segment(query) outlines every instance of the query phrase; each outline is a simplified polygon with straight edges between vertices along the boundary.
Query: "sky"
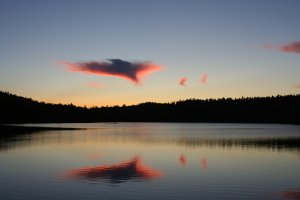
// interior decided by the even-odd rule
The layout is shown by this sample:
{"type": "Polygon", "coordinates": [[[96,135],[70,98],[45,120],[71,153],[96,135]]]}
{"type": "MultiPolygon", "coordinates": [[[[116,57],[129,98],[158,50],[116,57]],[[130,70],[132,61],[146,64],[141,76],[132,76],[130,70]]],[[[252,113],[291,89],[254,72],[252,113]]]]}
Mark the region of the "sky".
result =
{"type": "Polygon", "coordinates": [[[260,96],[300,94],[300,0],[229,0],[225,1],[219,0],[125,0],[88,1],[80,0],[46,0],[42,1],[0,0],[0,90],[46,102],[73,104],[81,106],[131,105],[146,102],[169,102],[191,98],[203,99],[229,97],[234,98],[260,96]]]}

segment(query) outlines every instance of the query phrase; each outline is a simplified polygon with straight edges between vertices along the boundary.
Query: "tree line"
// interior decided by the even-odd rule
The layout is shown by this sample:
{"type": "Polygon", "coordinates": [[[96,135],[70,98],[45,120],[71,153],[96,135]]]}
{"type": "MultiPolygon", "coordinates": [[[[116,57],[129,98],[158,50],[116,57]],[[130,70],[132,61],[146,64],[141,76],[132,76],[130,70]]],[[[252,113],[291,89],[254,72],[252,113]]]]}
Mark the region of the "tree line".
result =
{"type": "Polygon", "coordinates": [[[76,106],[72,104],[54,104],[35,101],[35,100],[0,91],[0,123],[60,123],[83,122],[211,122],[234,123],[279,123],[300,124],[300,95],[293,95],[262,97],[251,97],[234,99],[230,98],[210,99],[200,100],[202,99],[190,99],[165,103],[148,102],[135,105],[96,107],[89,108],[76,106]]]}

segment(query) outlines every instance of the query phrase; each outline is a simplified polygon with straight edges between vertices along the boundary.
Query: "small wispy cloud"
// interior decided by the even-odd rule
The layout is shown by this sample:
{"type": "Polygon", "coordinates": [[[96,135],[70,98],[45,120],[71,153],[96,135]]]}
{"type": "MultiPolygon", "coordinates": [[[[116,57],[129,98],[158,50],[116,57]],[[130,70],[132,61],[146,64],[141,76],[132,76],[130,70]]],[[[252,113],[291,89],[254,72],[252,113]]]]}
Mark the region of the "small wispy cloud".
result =
{"type": "Polygon", "coordinates": [[[186,86],[186,83],[188,79],[185,77],[181,77],[183,78],[180,78],[178,82],[180,84],[178,85],[185,86],[186,86]]]}
{"type": "Polygon", "coordinates": [[[294,88],[299,89],[300,89],[300,84],[297,84],[293,86],[294,88]]]}
{"type": "Polygon", "coordinates": [[[265,45],[264,48],[269,49],[278,50],[284,52],[291,53],[295,53],[300,54],[300,41],[295,41],[297,42],[292,42],[287,44],[281,45],[265,45]]]}
{"type": "Polygon", "coordinates": [[[94,88],[97,88],[98,89],[103,87],[103,85],[99,83],[95,82],[91,82],[87,83],[87,86],[94,88]]]}
{"type": "Polygon", "coordinates": [[[209,74],[205,73],[201,75],[200,80],[201,83],[206,84],[208,83],[208,75],[209,74]]]}
{"type": "Polygon", "coordinates": [[[149,61],[143,62],[131,62],[119,59],[107,59],[109,60],[96,62],[97,61],[73,63],[69,62],[58,62],[61,64],[67,66],[69,71],[74,72],[78,72],[103,76],[113,76],[129,80],[136,84],[140,83],[143,77],[147,75],[156,71],[161,71],[162,67],[149,61]]]}

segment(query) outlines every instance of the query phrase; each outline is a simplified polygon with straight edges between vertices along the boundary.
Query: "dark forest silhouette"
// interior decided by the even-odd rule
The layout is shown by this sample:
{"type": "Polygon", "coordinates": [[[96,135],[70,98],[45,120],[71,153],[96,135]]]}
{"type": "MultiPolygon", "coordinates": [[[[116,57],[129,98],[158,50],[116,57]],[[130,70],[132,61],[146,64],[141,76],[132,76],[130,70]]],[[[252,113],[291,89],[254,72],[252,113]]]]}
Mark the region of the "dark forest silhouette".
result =
{"type": "Polygon", "coordinates": [[[281,123],[300,124],[300,95],[293,95],[265,97],[251,97],[235,99],[227,98],[199,100],[201,99],[191,99],[167,103],[158,103],[148,102],[135,105],[126,106],[94,107],[90,108],[74,106],[73,104],[63,105],[65,104],[54,104],[36,101],[31,99],[18,96],[5,92],[0,92],[0,123],[55,123],[78,122],[199,122],[254,123],[281,123]]]}

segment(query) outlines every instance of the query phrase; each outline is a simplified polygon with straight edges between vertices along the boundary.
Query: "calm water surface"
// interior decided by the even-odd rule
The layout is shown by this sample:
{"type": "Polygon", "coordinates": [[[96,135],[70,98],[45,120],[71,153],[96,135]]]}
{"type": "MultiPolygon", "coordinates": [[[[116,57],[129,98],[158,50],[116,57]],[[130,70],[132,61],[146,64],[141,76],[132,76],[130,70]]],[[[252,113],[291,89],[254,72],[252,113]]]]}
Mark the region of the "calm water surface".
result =
{"type": "Polygon", "coordinates": [[[26,131],[15,134],[11,132],[1,133],[0,140],[0,200],[17,199],[36,199],[40,200],[53,199],[154,199],[288,199],[300,199],[300,126],[288,125],[238,124],[201,124],[169,123],[94,123],[92,124],[50,124],[40,126],[86,128],[81,130],[74,130],[26,131]]]}

